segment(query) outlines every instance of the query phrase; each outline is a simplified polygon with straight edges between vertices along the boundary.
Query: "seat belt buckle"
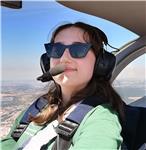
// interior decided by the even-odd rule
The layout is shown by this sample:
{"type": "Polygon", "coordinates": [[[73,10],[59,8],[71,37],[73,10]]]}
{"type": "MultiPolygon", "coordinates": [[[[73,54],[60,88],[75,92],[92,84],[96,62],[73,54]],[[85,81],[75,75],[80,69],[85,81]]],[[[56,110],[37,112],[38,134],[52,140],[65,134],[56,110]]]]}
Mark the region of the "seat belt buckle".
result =
{"type": "Polygon", "coordinates": [[[79,125],[76,123],[72,122],[68,120],[66,120],[64,121],[58,125],[55,129],[56,133],[68,139],[72,137],[77,129],[79,125]]]}
{"type": "Polygon", "coordinates": [[[15,130],[13,131],[11,135],[15,141],[17,141],[26,129],[28,125],[29,124],[21,124],[23,123],[19,124],[15,130]]]}

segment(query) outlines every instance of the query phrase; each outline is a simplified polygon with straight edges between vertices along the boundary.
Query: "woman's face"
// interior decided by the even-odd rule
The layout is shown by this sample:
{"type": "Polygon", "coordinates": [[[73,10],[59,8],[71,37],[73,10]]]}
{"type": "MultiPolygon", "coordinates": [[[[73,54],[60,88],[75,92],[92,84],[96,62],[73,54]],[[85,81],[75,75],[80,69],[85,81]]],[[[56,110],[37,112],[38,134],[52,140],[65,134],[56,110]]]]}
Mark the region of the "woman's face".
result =
{"type": "MultiPolygon", "coordinates": [[[[78,91],[83,88],[85,87],[92,77],[94,68],[95,61],[96,59],[94,54],[92,50],[90,49],[85,57],[81,58],[73,58],[70,54],[68,48],[64,51],[64,52],[61,58],[51,58],[50,62],[50,66],[51,68],[57,66],[55,65],[61,64],[65,65],[65,71],[62,73],[58,75],[53,77],[53,78],[61,87],[62,88],[72,89],[74,91],[78,91]]],[[[82,29],[75,27],[69,27],[71,28],[64,29],[57,34],[54,40],[54,43],[61,43],[65,45],[69,45],[75,43],[75,42],[86,43],[84,39],[83,40],[83,35],[84,31],[82,29]]]]}

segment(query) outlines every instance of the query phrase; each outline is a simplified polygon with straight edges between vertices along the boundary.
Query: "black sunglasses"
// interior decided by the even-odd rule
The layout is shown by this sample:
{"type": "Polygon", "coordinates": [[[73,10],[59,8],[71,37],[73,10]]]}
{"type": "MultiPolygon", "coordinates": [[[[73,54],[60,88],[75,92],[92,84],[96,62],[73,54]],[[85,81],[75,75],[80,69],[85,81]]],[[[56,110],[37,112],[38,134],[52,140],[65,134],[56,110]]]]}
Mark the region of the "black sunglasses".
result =
{"type": "Polygon", "coordinates": [[[63,54],[66,48],[68,48],[71,56],[74,58],[81,58],[85,57],[91,47],[91,44],[89,43],[76,43],[69,45],[65,45],[61,43],[46,43],[48,44],[44,44],[48,57],[55,58],[60,58],[63,54]]]}

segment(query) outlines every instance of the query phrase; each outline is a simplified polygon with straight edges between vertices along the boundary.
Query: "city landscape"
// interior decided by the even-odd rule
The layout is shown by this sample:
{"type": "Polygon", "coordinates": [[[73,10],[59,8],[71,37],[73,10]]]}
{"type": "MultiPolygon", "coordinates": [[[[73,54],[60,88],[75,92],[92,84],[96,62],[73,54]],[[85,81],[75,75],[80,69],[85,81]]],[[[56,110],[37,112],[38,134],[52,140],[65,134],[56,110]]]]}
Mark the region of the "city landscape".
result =
{"type": "Polygon", "coordinates": [[[25,110],[28,106],[40,96],[46,93],[47,91],[47,85],[43,83],[41,83],[37,81],[33,81],[17,82],[8,81],[6,82],[2,82],[1,87],[1,97],[0,104],[1,102],[0,116],[1,120],[0,133],[0,138],[1,138],[7,135],[9,131],[12,124],[21,111],[25,110]]]}

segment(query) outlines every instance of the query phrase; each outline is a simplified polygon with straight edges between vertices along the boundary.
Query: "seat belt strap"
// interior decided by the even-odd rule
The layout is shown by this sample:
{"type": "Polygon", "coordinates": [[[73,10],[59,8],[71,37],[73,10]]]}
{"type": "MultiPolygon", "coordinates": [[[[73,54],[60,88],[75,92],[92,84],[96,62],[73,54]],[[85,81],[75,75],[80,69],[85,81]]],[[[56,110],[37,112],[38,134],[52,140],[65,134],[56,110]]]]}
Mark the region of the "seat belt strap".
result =
{"type": "Polygon", "coordinates": [[[83,119],[88,112],[93,108],[103,103],[104,103],[104,102],[103,98],[99,97],[91,96],[89,97],[84,100],[75,108],[73,112],[71,112],[71,114],[65,119],[68,120],[69,120],[78,124],[80,124],[83,119]]]}
{"type": "Polygon", "coordinates": [[[27,110],[20,121],[20,122],[19,124],[11,134],[11,136],[15,141],[19,141],[18,140],[20,137],[24,132],[28,126],[30,122],[29,119],[29,115],[32,114],[30,115],[35,116],[48,104],[48,100],[42,97],[39,97],[27,110]]]}
{"type": "Polygon", "coordinates": [[[65,121],[61,123],[57,126],[55,130],[57,134],[58,134],[54,144],[52,148],[52,150],[66,150],[70,147],[71,143],[72,136],[74,135],[79,125],[70,121],[66,120],[65,121]]]}
{"type": "Polygon", "coordinates": [[[68,140],[73,136],[77,129],[79,125],[79,124],[73,122],[68,120],[66,120],[64,121],[57,126],[55,130],[57,134],[61,135],[63,137],[67,140],[68,140]]]}
{"type": "Polygon", "coordinates": [[[90,96],[81,102],[75,109],[65,120],[56,127],[56,133],[58,134],[58,138],[57,138],[53,147],[52,146],[52,150],[66,150],[70,147],[72,138],[76,131],[79,125],[87,113],[93,108],[100,104],[104,103],[103,99],[98,97],[90,96]]]}
{"type": "Polygon", "coordinates": [[[43,108],[48,104],[48,100],[42,97],[39,97],[27,110],[21,120],[20,123],[26,123],[26,124],[30,123],[29,119],[29,115],[35,116],[39,113],[40,113],[43,108]]]}

